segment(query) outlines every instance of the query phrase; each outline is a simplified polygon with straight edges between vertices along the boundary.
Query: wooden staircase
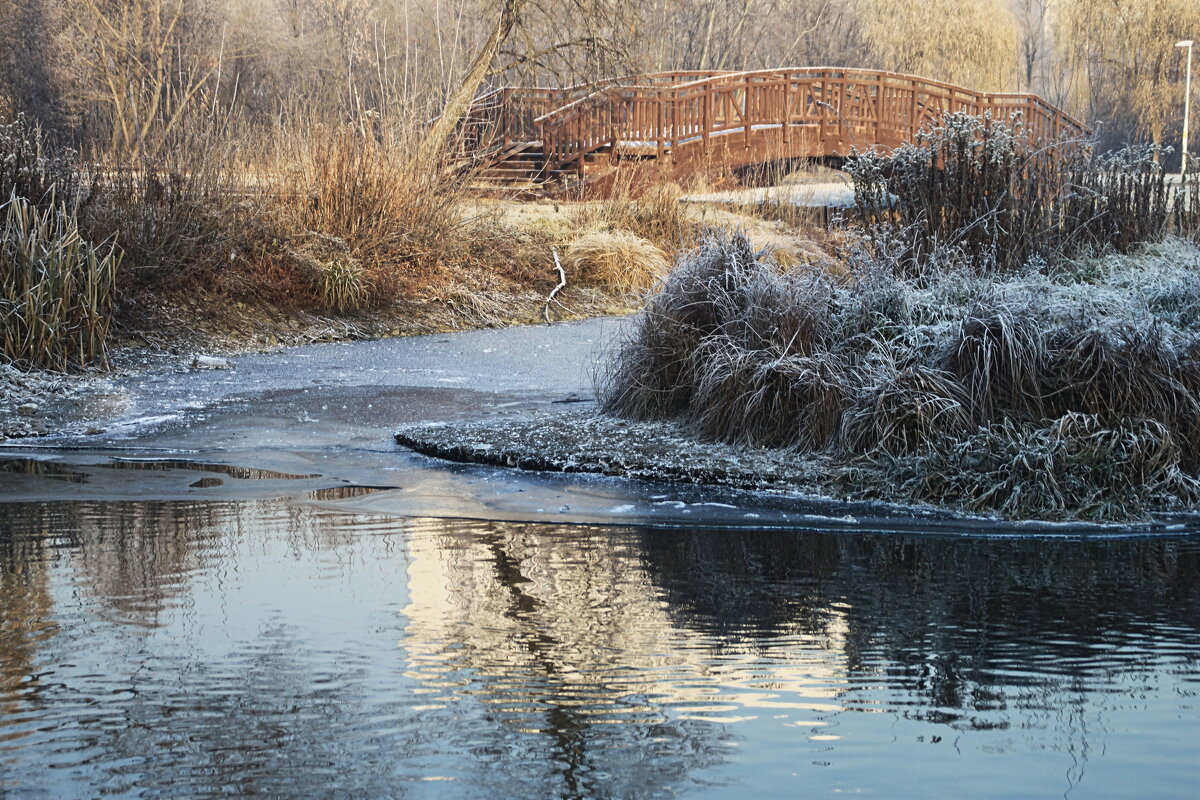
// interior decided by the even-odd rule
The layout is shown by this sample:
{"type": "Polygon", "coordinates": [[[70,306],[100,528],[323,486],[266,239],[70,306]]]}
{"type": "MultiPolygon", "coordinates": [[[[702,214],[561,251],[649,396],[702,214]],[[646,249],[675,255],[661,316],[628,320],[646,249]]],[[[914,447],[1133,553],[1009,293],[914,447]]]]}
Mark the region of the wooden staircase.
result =
{"type": "Polygon", "coordinates": [[[583,176],[577,165],[547,169],[545,155],[541,150],[539,142],[533,141],[512,146],[473,170],[468,181],[468,188],[473,192],[487,196],[510,197],[534,197],[554,194],[580,185],[601,172],[607,172],[611,163],[610,154],[611,148],[605,145],[583,156],[583,176]]]}

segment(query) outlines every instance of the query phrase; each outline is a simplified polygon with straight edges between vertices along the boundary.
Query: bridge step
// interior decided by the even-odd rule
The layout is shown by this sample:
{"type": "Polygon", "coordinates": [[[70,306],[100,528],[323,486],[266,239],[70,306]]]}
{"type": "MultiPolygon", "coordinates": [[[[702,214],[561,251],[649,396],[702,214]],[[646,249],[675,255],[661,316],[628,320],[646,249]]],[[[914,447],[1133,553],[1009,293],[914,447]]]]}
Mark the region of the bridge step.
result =
{"type": "MultiPolygon", "coordinates": [[[[471,189],[482,193],[507,195],[540,192],[546,189],[559,188],[579,177],[575,167],[544,169],[544,153],[532,148],[532,144],[524,147],[518,146],[478,171],[468,184],[471,189]]],[[[609,148],[604,147],[584,157],[584,173],[607,157],[609,148]]]]}

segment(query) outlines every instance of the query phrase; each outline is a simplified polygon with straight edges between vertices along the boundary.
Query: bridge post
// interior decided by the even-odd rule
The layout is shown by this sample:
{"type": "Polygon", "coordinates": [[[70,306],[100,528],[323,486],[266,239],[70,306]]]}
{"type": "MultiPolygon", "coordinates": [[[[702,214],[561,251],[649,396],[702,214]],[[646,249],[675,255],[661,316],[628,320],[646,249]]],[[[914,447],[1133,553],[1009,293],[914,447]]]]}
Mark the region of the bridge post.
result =
{"type": "Polygon", "coordinates": [[[542,160],[541,173],[545,176],[549,171],[551,159],[551,146],[547,134],[546,124],[543,122],[538,122],[538,133],[541,144],[542,152],[542,160]]]}
{"type": "Polygon", "coordinates": [[[783,141],[789,158],[793,156],[792,145],[792,126],[791,122],[792,114],[792,86],[790,74],[785,76],[782,86],[783,94],[782,124],[783,132],[783,141]]]}
{"type": "Polygon", "coordinates": [[[745,85],[743,97],[744,147],[748,149],[751,143],[752,127],[752,114],[751,101],[752,79],[748,74],[745,79],[745,85]]]}
{"type": "Polygon", "coordinates": [[[911,93],[910,104],[910,119],[908,129],[905,138],[911,142],[914,138],[919,126],[918,113],[917,84],[915,80],[909,80],[911,93]]]}
{"type": "Polygon", "coordinates": [[[874,139],[877,144],[881,141],[881,133],[882,123],[885,112],[885,89],[884,74],[881,72],[878,76],[877,81],[874,121],[874,128],[875,134],[874,139]]]}
{"type": "Polygon", "coordinates": [[[615,164],[617,147],[616,103],[615,100],[606,105],[607,115],[607,135],[609,147],[609,159],[610,165],[615,164]]]}
{"type": "Polygon", "coordinates": [[[664,138],[665,132],[665,106],[663,96],[660,89],[657,93],[656,150],[656,159],[661,165],[665,152],[664,138]]]}
{"type": "Polygon", "coordinates": [[[502,121],[503,129],[502,144],[504,149],[507,149],[511,144],[512,116],[513,116],[512,95],[512,89],[505,88],[501,95],[501,111],[498,117],[502,121]]]}
{"type": "Polygon", "coordinates": [[[591,134],[591,125],[587,126],[588,130],[586,132],[583,118],[577,118],[576,123],[576,130],[575,141],[579,143],[577,155],[576,172],[578,178],[582,181],[586,176],[586,155],[589,149],[591,142],[584,142],[584,137],[591,134]]]}

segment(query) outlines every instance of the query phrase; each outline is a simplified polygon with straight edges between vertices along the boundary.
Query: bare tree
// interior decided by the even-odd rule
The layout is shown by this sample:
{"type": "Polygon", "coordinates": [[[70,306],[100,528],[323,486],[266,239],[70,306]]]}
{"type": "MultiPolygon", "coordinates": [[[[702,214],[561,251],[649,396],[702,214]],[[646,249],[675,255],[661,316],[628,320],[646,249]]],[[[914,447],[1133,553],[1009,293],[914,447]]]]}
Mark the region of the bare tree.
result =
{"type": "Polygon", "coordinates": [[[206,47],[204,24],[209,21],[202,6],[190,0],[72,0],[63,7],[70,44],[77,55],[77,98],[102,110],[110,127],[109,151],[117,157],[126,158],[157,154],[195,101],[218,67],[218,59],[206,47]]]}
{"type": "Polygon", "coordinates": [[[502,0],[500,11],[491,27],[488,38],[476,53],[460,85],[450,94],[440,115],[430,128],[417,149],[417,163],[428,163],[442,148],[461,119],[469,109],[472,101],[488,74],[492,64],[517,22],[517,18],[524,0],[502,0]]]}
{"type": "Polygon", "coordinates": [[[1041,71],[1047,56],[1048,26],[1049,14],[1053,0],[1017,0],[1015,12],[1019,30],[1024,86],[1027,91],[1042,93],[1044,89],[1041,71]]]}

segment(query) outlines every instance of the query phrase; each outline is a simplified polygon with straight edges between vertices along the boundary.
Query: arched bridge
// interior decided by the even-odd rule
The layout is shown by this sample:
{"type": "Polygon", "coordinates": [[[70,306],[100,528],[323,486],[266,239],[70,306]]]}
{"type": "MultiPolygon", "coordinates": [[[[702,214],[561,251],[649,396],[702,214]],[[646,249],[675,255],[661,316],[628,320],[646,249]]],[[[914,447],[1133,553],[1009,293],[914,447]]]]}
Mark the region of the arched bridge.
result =
{"type": "Polygon", "coordinates": [[[913,139],[918,130],[951,111],[1005,118],[1019,112],[1027,131],[1036,139],[1088,134],[1086,126],[1034,94],[986,93],[914,76],[881,71],[834,68],[790,68],[744,72],[667,72],[563,88],[498,88],[478,97],[462,124],[464,148],[480,161],[480,176],[491,185],[532,188],[553,184],[573,184],[606,172],[621,159],[652,161],[678,175],[707,164],[732,168],[784,159],[849,155],[852,148],[875,146],[890,149],[913,139]]]}

